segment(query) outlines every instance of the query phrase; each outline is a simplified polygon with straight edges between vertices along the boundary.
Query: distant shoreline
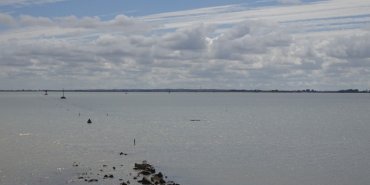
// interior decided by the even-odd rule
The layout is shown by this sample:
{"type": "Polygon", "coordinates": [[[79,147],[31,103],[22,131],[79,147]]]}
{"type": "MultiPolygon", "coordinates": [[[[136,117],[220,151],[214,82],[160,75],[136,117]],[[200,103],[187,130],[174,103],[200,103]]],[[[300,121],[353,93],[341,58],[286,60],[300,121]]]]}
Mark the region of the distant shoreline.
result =
{"type": "MultiPolygon", "coordinates": [[[[370,93],[370,90],[347,89],[343,90],[315,90],[311,89],[301,90],[258,90],[232,89],[74,89],[70,90],[63,90],[66,92],[121,92],[125,93],[132,92],[164,92],[168,93],[181,92],[195,92],[200,93],[204,92],[208,93],[212,92],[217,93],[370,93]]],[[[34,90],[26,89],[22,89],[20,90],[0,90],[0,92],[46,92],[44,91],[53,92],[62,92],[62,90],[50,89],[34,90]]]]}

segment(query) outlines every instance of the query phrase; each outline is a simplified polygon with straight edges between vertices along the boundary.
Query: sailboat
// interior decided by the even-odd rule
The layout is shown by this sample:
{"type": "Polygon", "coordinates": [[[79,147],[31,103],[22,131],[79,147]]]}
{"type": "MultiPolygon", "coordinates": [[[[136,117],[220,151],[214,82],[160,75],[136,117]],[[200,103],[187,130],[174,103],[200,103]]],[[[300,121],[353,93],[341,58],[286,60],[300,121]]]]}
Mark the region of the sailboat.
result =
{"type": "Polygon", "coordinates": [[[63,93],[62,97],[59,98],[63,99],[67,99],[66,98],[64,95],[64,88],[62,92],[63,93]]]}

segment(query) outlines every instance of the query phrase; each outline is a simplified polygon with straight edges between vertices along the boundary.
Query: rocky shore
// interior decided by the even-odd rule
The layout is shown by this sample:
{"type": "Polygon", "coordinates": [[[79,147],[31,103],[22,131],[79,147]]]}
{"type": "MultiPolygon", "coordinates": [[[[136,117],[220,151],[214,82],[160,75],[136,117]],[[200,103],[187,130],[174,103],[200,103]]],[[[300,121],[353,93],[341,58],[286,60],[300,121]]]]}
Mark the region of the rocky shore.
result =
{"type": "Polygon", "coordinates": [[[168,181],[166,182],[167,177],[162,174],[162,172],[158,172],[157,174],[155,168],[151,165],[146,162],[148,161],[144,161],[141,163],[135,163],[134,167],[133,169],[137,171],[137,177],[138,177],[142,176],[141,179],[142,180],[137,181],[142,184],[149,185],[180,185],[172,181],[168,181]]]}
{"type": "MultiPolygon", "coordinates": [[[[125,185],[179,185],[179,184],[171,180],[162,172],[157,172],[154,166],[150,164],[145,160],[140,163],[135,163],[130,165],[118,164],[106,164],[98,165],[98,168],[86,167],[86,165],[82,165],[78,162],[73,162],[72,167],[78,171],[75,178],[68,183],[76,183],[80,184],[84,182],[87,183],[110,184],[125,185]]],[[[127,156],[127,154],[122,152],[118,155],[123,156],[121,155],[127,156]]]]}

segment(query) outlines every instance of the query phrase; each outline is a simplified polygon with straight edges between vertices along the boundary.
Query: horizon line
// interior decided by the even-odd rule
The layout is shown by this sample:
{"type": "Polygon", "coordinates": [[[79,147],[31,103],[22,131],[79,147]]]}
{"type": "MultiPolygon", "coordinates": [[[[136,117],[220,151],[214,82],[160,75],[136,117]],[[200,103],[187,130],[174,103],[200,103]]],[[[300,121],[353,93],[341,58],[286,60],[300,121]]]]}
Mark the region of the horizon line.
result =
{"type": "Polygon", "coordinates": [[[134,88],[122,89],[114,88],[110,89],[104,88],[98,89],[0,89],[0,92],[42,92],[46,91],[53,92],[63,92],[61,91],[68,92],[256,92],[254,93],[263,92],[275,92],[284,93],[282,92],[290,93],[294,92],[301,93],[321,93],[326,92],[330,93],[334,92],[345,93],[370,93],[369,89],[360,90],[358,89],[350,89],[328,90],[304,89],[289,90],[285,89],[254,89],[220,88],[209,88],[205,89],[187,88],[134,88]]]}

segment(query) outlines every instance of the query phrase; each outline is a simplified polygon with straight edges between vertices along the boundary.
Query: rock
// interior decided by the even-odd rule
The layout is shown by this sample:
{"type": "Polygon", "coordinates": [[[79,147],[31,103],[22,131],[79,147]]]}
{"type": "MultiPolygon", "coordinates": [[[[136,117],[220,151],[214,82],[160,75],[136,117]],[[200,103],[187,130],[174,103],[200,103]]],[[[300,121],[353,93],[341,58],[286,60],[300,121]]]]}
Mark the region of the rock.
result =
{"type": "Polygon", "coordinates": [[[79,163],[77,162],[73,162],[73,166],[72,164],[73,167],[78,167],[79,165],[79,163]]]}
{"type": "Polygon", "coordinates": [[[154,174],[155,172],[155,171],[154,167],[149,164],[143,162],[142,164],[135,163],[135,165],[134,170],[138,170],[145,171],[144,173],[150,172],[148,173],[150,174],[154,174]]]}
{"type": "Polygon", "coordinates": [[[138,170],[146,170],[147,168],[151,168],[151,165],[149,164],[141,164],[135,163],[135,168],[133,169],[138,170]]]}
{"type": "Polygon", "coordinates": [[[143,177],[142,180],[137,181],[142,184],[147,185],[152,184],[151,181],[150,181],[145,177],[143,177]]]}
{"type": "Polygon", "coordinates": [[[105,174],[103,178],[105,179],[110,178],[114,178],[113,174],[109,174],[109,176],[107,173],[106,176],[105,174]]]}
{"type": "Polygon", "coordinates": [[[163,175],[160,171],[157,175],[158,177],[163,178],[163,175]]]}
{"type": "Polygon", "coordinates": [[[180,185],[172,181],[170,181],[166,184],[169,185],[180,185]]]}
{"type": "Polygon", "coordinates": [[[98,182],[98,179],[90,179],[86,182],[90,182],[88,183],[93,182],[98,182]]]}
{"type": "Polygon", "coordinates": [[[154,168],[152,168],[148,170],[150,171],[148,172],[151,172],[153,174],[156,172],[154,168]]]}
{"type": "Polygon", "coordinates": [[[119,185],[128,185],[124,182],[123,182],[119,185]]]}
{"type": "Polygon", "coordinates": [[[153,174],[149,171],[144,170],[144,171],[139,172],[139,174],[141,174],[145,176],[147,176],[151,174],[153,174]]]}
{"type": "Polygon", "coordinates": [[[154,175],[151,179],[152,182],[154,182],[154,184],[165,184],[166,182],[163,178],[158,176],[159,175],[154,175]]]}

